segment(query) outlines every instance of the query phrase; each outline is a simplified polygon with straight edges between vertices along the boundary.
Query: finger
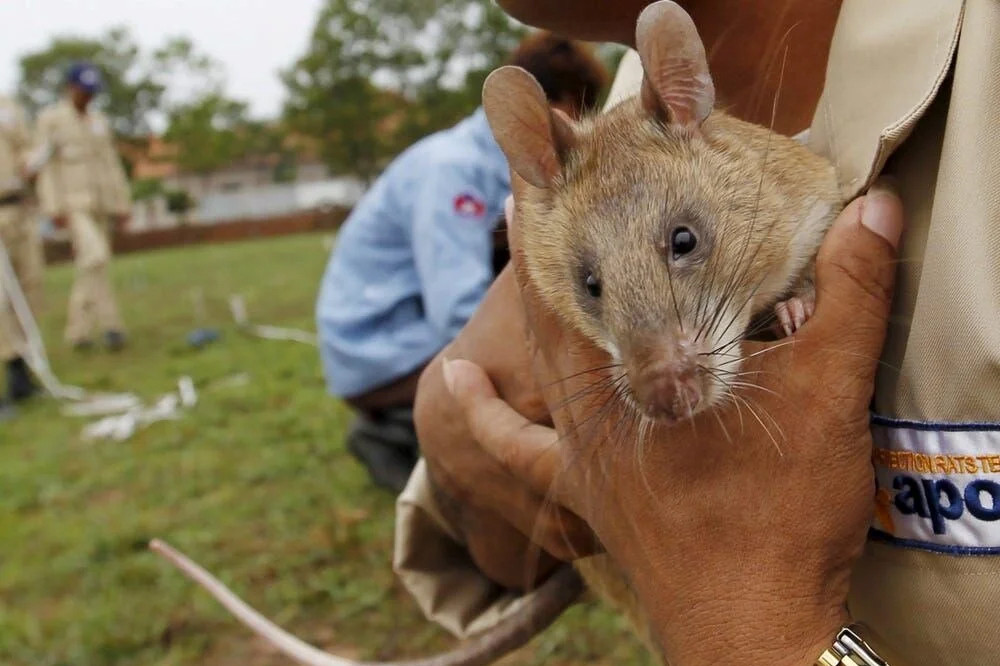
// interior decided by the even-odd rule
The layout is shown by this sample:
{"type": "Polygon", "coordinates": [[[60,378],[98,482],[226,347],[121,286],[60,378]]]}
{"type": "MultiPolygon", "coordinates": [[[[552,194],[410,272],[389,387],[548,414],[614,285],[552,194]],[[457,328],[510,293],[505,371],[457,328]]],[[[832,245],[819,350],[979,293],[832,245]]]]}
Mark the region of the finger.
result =
{"type": "Polygon", "coordinates": [[[441,364],[446,385],[462,410],[472,434],[478,443],[512,474],[523,481],[538,494],[544,497],[554,488],[556,479],[563,466],[556,431],[530,422],[512,408],[498,396],[489,378],[479,366],[467,360],[446,360],[441,364]]]}
{"type": "Polygon", "coordinates": [[[793,332],[791,315],[789,311],[788,302],[786,301],[782,301],[775,306],[775,310],[780,326],[780,332],[789,337],[793,332]]]}
{"type": "Polygon", "coordinates": [[[827,343],[835,341],[839,351],[846,352],[841,362],[849,367],[853,361],[857,370],[873,372],[883,344],[891,305],[896,266],[895,257],[903,226],[902,204],[897,195],[885,186],[875,186],[866,195],[851,203],[836,220],[828,233],[817,258],[817,288],[815,312],[811,324],[802,331],[804,339],[827,343]]]}

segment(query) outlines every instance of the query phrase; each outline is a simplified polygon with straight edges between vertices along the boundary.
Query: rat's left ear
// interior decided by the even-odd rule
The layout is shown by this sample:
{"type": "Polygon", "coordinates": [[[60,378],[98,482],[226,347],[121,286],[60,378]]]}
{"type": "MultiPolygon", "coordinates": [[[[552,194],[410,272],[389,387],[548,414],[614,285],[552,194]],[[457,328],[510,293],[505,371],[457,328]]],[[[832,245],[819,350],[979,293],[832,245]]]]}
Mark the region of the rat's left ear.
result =
{"type": "Polygon", "coordinates": [[[669,0],[662,0],[648,6],[639,16],[636,32],[637,49],[642,60],[644,75],[641,96],[644,108],[651,114],[669,124],[695,131],[711,112],[714,105],[715,92],[708,66],[705,49],[692,19],[679,5],[669,0]]]}
{"type": "Polygon", "coordinates": [[[493,71],[486,79],[483,92],[483,106],[493,134],[515,173],[536,188],[547,189],[561,173],[569,152],[577,142],[573,121],[564,113],[550,107],[542,87],[530,73],[520,67],[506,66],[493,71]]]}

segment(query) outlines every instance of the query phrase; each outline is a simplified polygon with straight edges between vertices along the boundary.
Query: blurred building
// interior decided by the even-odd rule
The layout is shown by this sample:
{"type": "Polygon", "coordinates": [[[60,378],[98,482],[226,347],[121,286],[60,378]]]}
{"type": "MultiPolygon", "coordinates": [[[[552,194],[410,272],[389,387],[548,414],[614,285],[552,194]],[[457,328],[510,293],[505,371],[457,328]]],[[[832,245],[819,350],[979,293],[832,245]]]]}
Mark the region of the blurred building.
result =
{"type": "Polygon", "coordinates": [[[183,224],[210,224],[231,220],[262,219],[308,210],[321,210],[353,206],[364,191],[363,183],[355,177],[331,177],[326,166],[301,145],[294,153],[280,152],[247,156],[216,170],[201,173],[185,172],[178,166],[176,148],[156,135],[143,140],[122,142],[121,151],[131,165],[131,176],[136,188],[131,230],[167,228],[183,224]]]}

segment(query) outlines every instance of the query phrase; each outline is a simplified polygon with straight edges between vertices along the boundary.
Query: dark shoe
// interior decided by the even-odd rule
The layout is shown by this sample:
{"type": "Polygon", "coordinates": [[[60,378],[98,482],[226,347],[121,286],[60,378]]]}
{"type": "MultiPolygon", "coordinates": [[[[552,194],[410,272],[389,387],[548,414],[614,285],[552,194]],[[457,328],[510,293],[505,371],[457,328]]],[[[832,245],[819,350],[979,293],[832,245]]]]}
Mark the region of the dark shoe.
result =
{"type": "Polygon", "coordinates": [[[372,480],[375,484],[398,493],[403,490],[416,463],[419,454],[411,409],[401,410],[389,410],[377,415],[358,414],[347,435],[347,448],[367,469],[372,480]]]}
{"type": "Polygon", "coordinates": [[[110,330],[105,333],[104,339],[107,350],[114,352],[122,350],[126,345],[126,337],[123,332],[115,330],[110,330]]]}
{"type": "Polygon", "coordinates": [[[6,374],[8,399],[12,402],[20,402],[26,400],[39,392],[39,388],[35,383],[31,375],[31,372],[23,358],[18,357],[8,362],[6,374]]]}

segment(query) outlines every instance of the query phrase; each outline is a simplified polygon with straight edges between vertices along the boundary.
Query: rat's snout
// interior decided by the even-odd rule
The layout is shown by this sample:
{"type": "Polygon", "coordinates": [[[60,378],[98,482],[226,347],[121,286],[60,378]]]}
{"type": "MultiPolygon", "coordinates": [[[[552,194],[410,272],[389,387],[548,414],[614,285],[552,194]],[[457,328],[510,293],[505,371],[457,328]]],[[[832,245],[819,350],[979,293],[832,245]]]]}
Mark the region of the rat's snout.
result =
{"type": "Polygon", "coordinates": [[[650,418],[672,422],[681,420],[694,414],[702,398],[700,381],[695,372],[674,373],[672,369],[664,366],[654,366],[647,369],[635,382],[634,389],[636,399],[650,418]]]}
{"type": "Polygon", "coordinates": [[[702,378],[699,371],[696,351],[681,342],[648,346],[644,353],[637,354],[632,363],[626,363],[630,383],[635,400],[649,418],[670,422],[680,421],[693,415],[703,400],[702,378]]]}

